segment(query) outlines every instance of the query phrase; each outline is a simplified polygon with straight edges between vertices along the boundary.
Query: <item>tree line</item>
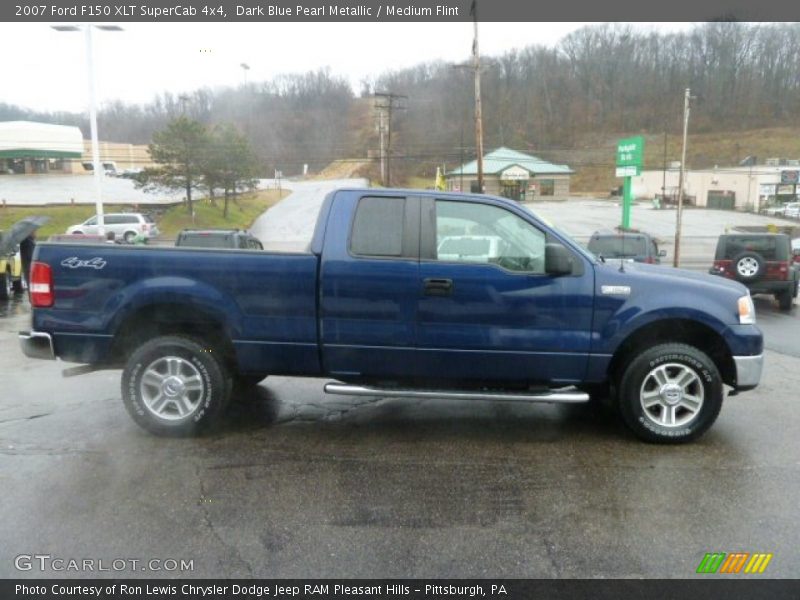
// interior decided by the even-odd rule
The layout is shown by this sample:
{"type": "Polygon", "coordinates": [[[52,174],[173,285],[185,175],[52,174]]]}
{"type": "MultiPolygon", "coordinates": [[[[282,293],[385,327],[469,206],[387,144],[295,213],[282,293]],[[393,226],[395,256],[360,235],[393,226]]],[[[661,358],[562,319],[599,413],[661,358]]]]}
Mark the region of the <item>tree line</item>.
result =
{"type": "MultiPolygon", "coordinates": [[[[580,148],[592,134],[680,132],[684,88],[689,87],[697,98],[693,105],[692,128],[696,132],[793,125],[800,114],[800,24],[746,24],[735,22],[710,22],[679,33],[645,32],[627,25],[609,24],[585,27],[564,37],[554,48],[535,44],[492,57],[482,57],[483,104],[485,147],[508,146],[546,156],[549,151],[580,148]]],[[[392,162],[410,172],[442,162],[451,164],[474,157],[472,70],[435,61],[402,70],[384,72],[365,81],[356,93],[345,79],[324,69],[231,88],[198,90],[183,96],[164,93],[145,106],[113,102],[100,110],[99,125],[104,140],[146,144],[173,119],[183,116],[208,126],[230,121],[244,132],[256,154],[263,176],[281,168],[287,175],[299,172],[305,163],[314,170],[337,158],[377,156],[378,141],[372,93],[386,91],[409,96],[404,108],[393,117],[392,162]]],[[[83,115],[32,115],[19,108],[0,104],[0,120],[29,117],[79,126],[88,131],[83,115]]]]}

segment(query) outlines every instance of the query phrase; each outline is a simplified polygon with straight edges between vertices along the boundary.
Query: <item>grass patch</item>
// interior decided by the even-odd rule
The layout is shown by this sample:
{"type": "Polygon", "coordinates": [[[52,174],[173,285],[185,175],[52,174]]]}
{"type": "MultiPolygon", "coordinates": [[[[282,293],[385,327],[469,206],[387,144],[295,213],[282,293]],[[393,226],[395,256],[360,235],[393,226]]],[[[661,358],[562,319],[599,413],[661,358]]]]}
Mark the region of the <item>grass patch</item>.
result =
{"type": "MultiPolygon", "coordinates": [[[[290,192],[284,189],[281,194],[276,190],[262,190],[252,194],[247,194],[229,202],[229,214],[227,219],[223,217],[224,200],[218,199],[215,206],[207,199],[194,201],[195,213],[194,218],[189,214],[185,205],[140,205],[137,209],[134,205],[104,204],[105,213],[122,212],[143,212],[152,214],[164,238],[174,238],[180,230],[188,227],[201,228],[233,228],[248,229],[256,218],[290,192]]],[[[69,226],[80,223],[95,214],[94,205],[60,205],[56,206],[0,207],[0,230],[6,230],[15,222],[27,216],[45,215],[50,217],[50,221],[40,229],[37,235],[41,240],[53,234],[64,233],[69,226]]]]}

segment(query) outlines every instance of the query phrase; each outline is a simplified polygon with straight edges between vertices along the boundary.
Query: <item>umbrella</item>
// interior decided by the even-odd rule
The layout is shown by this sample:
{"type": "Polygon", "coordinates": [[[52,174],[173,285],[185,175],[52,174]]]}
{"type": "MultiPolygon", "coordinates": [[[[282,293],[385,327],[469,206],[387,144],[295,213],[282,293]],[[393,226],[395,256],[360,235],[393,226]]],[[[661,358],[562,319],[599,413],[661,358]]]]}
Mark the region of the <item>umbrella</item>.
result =
{"type": "Polygon", "coordinates": [[[9,230],[0,236],[0,256],[4,256],[13,252],[17,245],[30,235],[30,234],[50,220],[50,217],[44,216],[30,216],[22,219],[11,226],[9,230]]]}

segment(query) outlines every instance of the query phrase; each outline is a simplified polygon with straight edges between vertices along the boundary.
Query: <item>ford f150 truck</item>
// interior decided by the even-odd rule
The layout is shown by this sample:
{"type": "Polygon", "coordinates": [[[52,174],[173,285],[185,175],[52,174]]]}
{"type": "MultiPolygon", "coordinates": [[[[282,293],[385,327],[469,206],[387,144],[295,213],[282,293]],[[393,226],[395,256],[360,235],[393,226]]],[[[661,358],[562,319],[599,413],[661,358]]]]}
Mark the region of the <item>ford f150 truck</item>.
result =
{"type": "Polygon", "coordinates": [[[599,259],[524,207],[505,199],[490,196],[403,190],[345,189],[330,193],[323,202],[308,246],[296,252],[277,253],[246,249],[198,249],[45,243],[37,246],[31,277],[32,329],[19,335],[27,356],[83,363],[78,369],[122,368],[122,399],[133,420],[155,434],[187,435],[215,421],[240,383],[256,383],[268,375],[330,377],[325,392],[353,395],[495,399],[499,401],[586,402],[593,396],[613,399],[625,423],[643,440],[672,443],[695,439],[710,427],[720,412],[726,385],[736,392],[752,389],[760,382],[764,344],[748,289],[736,282],[688,271],[599,259]]]}

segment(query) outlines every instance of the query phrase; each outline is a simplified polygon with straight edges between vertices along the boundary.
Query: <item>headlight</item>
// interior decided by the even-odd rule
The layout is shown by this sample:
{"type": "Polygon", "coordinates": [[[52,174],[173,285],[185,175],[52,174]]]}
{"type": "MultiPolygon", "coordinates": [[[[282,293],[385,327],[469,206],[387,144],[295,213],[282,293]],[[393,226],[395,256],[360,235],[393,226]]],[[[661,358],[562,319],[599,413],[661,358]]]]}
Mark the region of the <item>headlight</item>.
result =
{"type": "Polygon", "coordinates": [[[739,320],[741,324],[756,324],[756,317],[754,305],[751,297],[749,294],[738,299],[738,308],[739,320]]]}

